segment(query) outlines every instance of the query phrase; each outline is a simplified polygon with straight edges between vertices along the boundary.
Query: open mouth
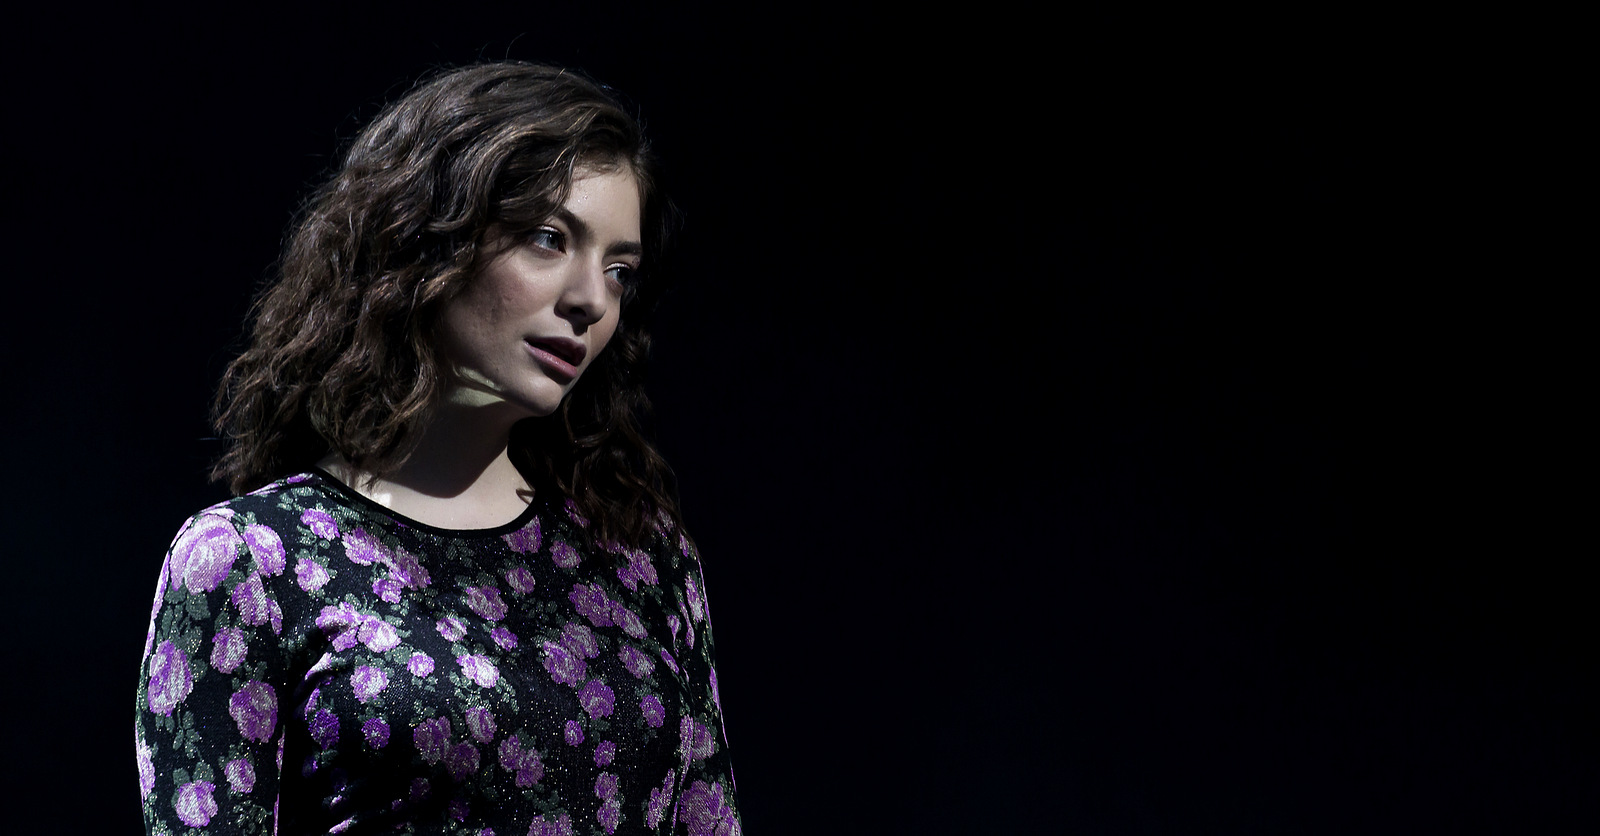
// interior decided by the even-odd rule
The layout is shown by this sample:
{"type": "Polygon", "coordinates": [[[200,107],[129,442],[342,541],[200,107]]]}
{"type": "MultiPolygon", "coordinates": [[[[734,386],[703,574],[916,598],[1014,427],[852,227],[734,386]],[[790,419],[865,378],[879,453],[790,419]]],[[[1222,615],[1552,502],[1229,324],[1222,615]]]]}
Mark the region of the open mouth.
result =
{"type": "Polygon", "coordinates": [[[549,353],[575,367],[581,363],[585,353],[584,347],[577,342],[558,338],[548,338],[546,339],[531,339],[526,341],[531,345],[549,353]]]}

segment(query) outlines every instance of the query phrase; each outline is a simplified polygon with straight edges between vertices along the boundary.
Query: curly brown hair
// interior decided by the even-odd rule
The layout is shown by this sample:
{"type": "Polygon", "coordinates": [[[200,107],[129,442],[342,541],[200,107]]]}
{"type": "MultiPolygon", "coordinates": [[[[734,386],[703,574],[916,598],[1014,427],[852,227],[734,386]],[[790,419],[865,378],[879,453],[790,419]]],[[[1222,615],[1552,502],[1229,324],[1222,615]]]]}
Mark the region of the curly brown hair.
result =
{"type": "Polygon", "coordinates": [[[520,62],[496,62],[445,71],[388,106],[355,138],[338,171],[307,200],[284,250],[277,277],[254,304],[250,346],[226,368],[215,403],[214,424],[230,445],[211,473],[239,494],[310,466],[332,450],[362,472],[389,475],[405,460],[450,381],[434,337],[442,308],[473,279],[494,245],[490,233],[522,236],[546,221],[568,196],[576,169],[630,170],[641,190],[644,256],[638,279],[626,289],[617,331],[553,416],[522,421],[512,429],[510,457],[536,490],[553,489],[573,501],[599,540],[635,543],[654,525],[678,518],[670,468],[641,432],[640,418],[648,409],[642,374],[650,343],[646,322],[663,288],[658,266],[674,215],[659,191],[656,164],[639,122],[607,89],[571,70],[520,62]]]}

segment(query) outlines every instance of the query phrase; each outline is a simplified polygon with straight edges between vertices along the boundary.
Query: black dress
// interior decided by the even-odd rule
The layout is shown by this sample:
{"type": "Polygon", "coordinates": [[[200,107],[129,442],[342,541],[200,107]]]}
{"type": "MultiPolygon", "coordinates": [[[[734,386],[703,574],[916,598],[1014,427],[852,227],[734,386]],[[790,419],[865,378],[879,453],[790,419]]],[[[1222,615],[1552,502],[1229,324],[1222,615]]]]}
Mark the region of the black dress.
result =
{"type": "Polygon", "coordinates": [[[321,472],[297,475],[204,511],[184,524],[163,565],[141,670],[136,743],[143,810],[149,832],[276,833],[454,833],[501,836],[640,833],[737,834],[740,829],[720,708],[701,565],[687,538],[664,522],[642,549],[586,547],[585,521],[567,503],[535,501],[514,523],[475,532],[437,529],[392,513],[321,472]]]}

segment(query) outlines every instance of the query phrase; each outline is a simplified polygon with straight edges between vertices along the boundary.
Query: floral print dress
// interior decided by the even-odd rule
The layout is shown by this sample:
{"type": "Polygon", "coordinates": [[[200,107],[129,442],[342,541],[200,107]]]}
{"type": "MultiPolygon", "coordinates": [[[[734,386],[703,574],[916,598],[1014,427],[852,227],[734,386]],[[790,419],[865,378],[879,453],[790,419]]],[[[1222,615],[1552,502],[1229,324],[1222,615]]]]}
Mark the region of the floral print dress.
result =
{"type": "Polygon", "coordinates": [[[699,558],[685,536],[665,522],[642,548],[588,548],[584,520],[568,505],[535,501],[520,518],[495,530],[442,530],[397,516],[319,471],[295,476],[200,512],[180,529],[162,568],[142,664],[137,708],[136,757],[147,830],[165,834],[456,833],[477,836],[574,836],[578,834],[679,834],[729,836],[740,833],[699,558]]]}

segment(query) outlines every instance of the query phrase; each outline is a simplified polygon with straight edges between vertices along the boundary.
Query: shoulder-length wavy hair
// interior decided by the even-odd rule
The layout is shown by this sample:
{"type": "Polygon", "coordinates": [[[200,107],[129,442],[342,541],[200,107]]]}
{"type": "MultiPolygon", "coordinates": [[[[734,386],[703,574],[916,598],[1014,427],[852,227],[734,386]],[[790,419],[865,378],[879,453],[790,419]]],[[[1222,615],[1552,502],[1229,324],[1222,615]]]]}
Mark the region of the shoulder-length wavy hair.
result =
{"type": "Polygon", "coordinates": [[[475,277],[492,252],[489,229],[513,237],[528,234],[564,204],[578,168],[632,171],[641,189],[644,256],[637,281],[628,287],[616,333],[552,417],[522,421],[513,429],[511,457],[536,490],[554,489],[573,501],[600,541],[637,542],[653,524],[679,518],[668,465],[640,431],[640,417],[649,408],[641,377],[650,342],[646,321],[662,288],[657,269],[673,216],[657,188],[658,170],[638,121],[605,88],[570,70],[518,62],[498,62],[445,71],[390,105],[355,138],[336,174],[308,199],[286,245],[277,278],[255,302],[250,347],[227,367],[215,402],[213,423],[230,445],[211,473],[240,493],[308,467],[332,450],[363,472],[387,476],[405,460],[451,381],[434,339],[442,308],[475,277]]]}

